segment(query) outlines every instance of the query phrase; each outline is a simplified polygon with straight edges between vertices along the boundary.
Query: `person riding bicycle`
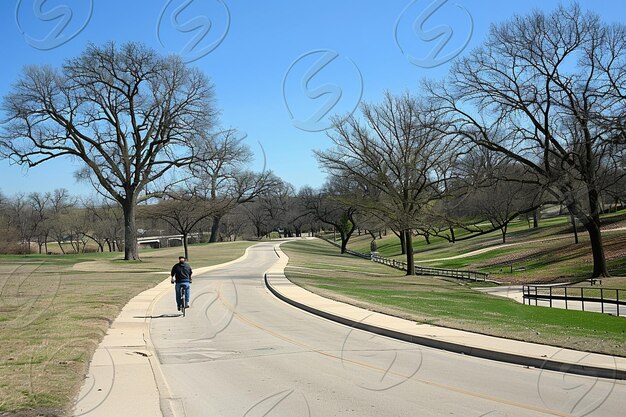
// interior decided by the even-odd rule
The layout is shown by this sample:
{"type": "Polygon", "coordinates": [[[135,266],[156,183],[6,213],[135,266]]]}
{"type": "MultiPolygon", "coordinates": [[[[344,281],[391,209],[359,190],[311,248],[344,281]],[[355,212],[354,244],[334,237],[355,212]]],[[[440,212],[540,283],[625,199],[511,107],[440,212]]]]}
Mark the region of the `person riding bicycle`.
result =
{"type": "Polygon", "coordinates": [[[171,282],[176,284],[175,287],[176,301],[179,312],[182,306],[180,301],[181,289],[184,286],[186,290],[185,295],[185,308],[189,308],[190,286],[192,279],[192,269],[189,264],[185,262],[186,258],[180,255],[178,263],[173,266],[171,272],[171,282]]]}

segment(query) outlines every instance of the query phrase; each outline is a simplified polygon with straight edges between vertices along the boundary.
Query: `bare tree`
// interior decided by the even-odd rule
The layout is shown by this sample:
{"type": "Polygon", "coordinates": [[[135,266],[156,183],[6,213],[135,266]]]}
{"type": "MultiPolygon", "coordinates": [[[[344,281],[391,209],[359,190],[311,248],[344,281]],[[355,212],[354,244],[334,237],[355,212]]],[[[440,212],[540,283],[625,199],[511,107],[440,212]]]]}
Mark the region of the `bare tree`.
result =
{"type": "Polygon", "coordinates": [[[76,199],[70,196],[68,191],[65,189],[58,189],[53,192],[51,202],[51,215],[50,220],[52,227],[51,232],[62,253],[65,253],[64,242],[69,234],[69,228],[72,220],[71,217],[71,213],[76,205],[76,199]]]}
{"type": "Polygon", "coordinates": [[[354,180],[362,185],[364,196],[377,194],[377,200],[365,200],[365,208],[379,211],[387,217],[404,236],[406,249],[408,275],[414,275],[414,260],[412,242],[413,230],[420,211],[431,202],[440,198],[455,158],[451,142],[441,133],[445,119],[432,111],[427,104],[407,94],[397,97],[387,93],[380,105],[362,104],[363,121],[353,116],[336,120],[333,132],[329,135],[336,148],[323,152],[316,152],[319,162],[325,170],[335,177],[354,180]]]}
{"type": "Polygon", "coordinates": [[[20,246],[21,247],[20,252],[25,253],[31,253],[30,245],[33,234],[33,221],[32,208],[26,195],[22,193],[17,193],[11,200],[9,204],[9,218],[10,224],[14,227],[17,232],[20,246]]]}
{"type": "Polygon", "coordinates": [[[220,222],[223,216],[238,205],[251,202],[261,194],[278,185],[280,180],[269,171],[264,171],[258,174],[245,168],[252,160],[252,153],[249,147],[243,143],[244,138],[233,128],[210,134],[198,141],[195,147],[195,156],[194,163],[190,166],[195,182],[195,192],[204,194],[206,198],[218,204],[214,204],[215,208],[219,205],[220,209],[213,212],[211,230],[210,242],[215,242],[219,240],[220,222]]]}
{"type": "Polygon", "coordinates": [[[351,196],[352,192],[336,178],[332,178],[321,190],[317,191],[306,189],[300,196],[305,202],[305,206],[317,220],[331,226],[339,233],[341,241],[341,245],[340,249],[342,254],[346,252],[348,243],[357,226],[355,218],[358,210],[356,202],[351,196]]]}
{"type": "Polygon", "coordinates": [[[244,206],[245,215],[254,228],[256,237],[260,239],[270,233],[271,229],[271,221],[270,214],[262,199],[258,199],[244,206]]]}
{"type": "Polygon", "coordinates": [[[189,260],[188,241],[189,235],[200,222],[213,215],[214,211],[220,209],[214,207],[212,202],[191,193],[179,192],[177,193],[170,193],[169,196],[163,199],[156,205],[150,206],[145,206],[147,211],[146,216],[163,220],[168,224],[177,232],[182,234],[182,239],[185,257],[189,260]]]}
{"type": "Polygon", "coordinates": [[[304,232],[311,232],[311,226],[316,220],[312,212],[308,209],[307,205],[306,196],[309,195],[312,189],[306,185],[298,191],[297,195],[290,199],[287,215],[287,222],[293,227],[296,237],[301,237],[304,232]]]}
{"type": "Polygon", "coordinates": [[[48,248],[47,243],[52,227],[50,222],[52,193],[41,193],[35,192],[28,195],[31,207],[33,234],[36,238],[38,246],[38,251],[41,255],[43,249],[48,253],[48,248]]]}
{"type": "Polygon", "coordinates": [[[518,16],[504,24],[493,26],[485,44],[454,64],[449,80],[435,88],[431,84],[429,91],[440,100],[441,109],[456,117],[454,132],[471,142],[500,153],[526,167],[536,175],[542,188],[564,203],[568,209],[585,227],[590,238],[594,263],[592,276],[608,276],[600,228],[601,196],[602,188],[620,180],[619,161],[624,153],[623,128],[625,97],[611,90],[615,84],[623,85],[623,56],[618,55],[626,45],[626,37],[616,37],[614,33],[624,33],[623,26],[605,26],[596,15],[582,12],[577,4],[569,7],[560,6],[550,14],[538,11],[525,16],[518,16]],[[606,57],[607,50],[614,52],[606,57]]]}
{"type": "Polygon", "coordinates": [[[18,241],[18,234],[13,224],[11,216],[11,200],[0,191],[0,253],[9,253],[15,251],[15,246],[18,241]]]}
{"type": "Polygon", "coordinates": [[[113,202],[109,199],[104,199],[99,202],[93,199],[89,199],[83,203],[91,228],[87,236],[95,242],[99,247],[100,251],[104,251],[104,246],[106,243],[109,253],[118,250],[119,245],[123,238],[123,215],[121,209],[113,202]]]}
{"type": "Polygon", "coordinates": [[[3,109],[8,116],[0,143],[0,149],[5,156],[20,164],[35,166],[54,158],[68,156],[82,161],[85,167],[77,175],[92,182],[100,192],[116,200],[124,212],[125,259],[138,259],[135,212],[137,203],[145,197],[146,188],[173,168],[187,164],[192,160],[191,140],[211,127],[215,113],[213,105],[213,85],[199,70],[187,68],[179,57],[160,57],[155,51],[139,44],[130,42],[121,46],[109,42],[102,47],[91,45],[77,58],[67,60],[60,70],[45,66],[28,66],[3,101],[3,109]]]}
{"type": "Polygon", "coordinates": [[[249,224],[242,206],[237,206],[223,217],[220,228],[221,240],[230,241],[236,241],[238,237],[243,237],[246,229],[249,224]]]}
{"type": "Polygon", "coordinates": [[[265,209],[268,228],[268,232],[277,231],[288,237],[291,233],[291,226],[287,217],[290,203],[295,195],[295,190],[292,184],[279,179],[274,186],[268,189],[258,197],[265,209]]]}

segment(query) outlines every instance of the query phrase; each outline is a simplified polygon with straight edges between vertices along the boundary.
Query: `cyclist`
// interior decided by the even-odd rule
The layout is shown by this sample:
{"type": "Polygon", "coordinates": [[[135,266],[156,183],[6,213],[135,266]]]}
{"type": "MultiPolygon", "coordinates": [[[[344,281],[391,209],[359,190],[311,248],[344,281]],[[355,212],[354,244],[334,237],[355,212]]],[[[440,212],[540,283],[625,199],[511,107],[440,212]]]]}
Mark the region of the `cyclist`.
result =
{"type": "Polygon", "coordinates": [[[179,312],[182,308],[180,298],[181,287],[186,286],[185,299],[185,308],[189,308],[190,286],[192,279],[192,269],[189,264],[185,262],[186,260],[184,256],[180,256],[178,262],[172,267],[171,274],[171,282],[176,284],[175,287],[176,301],[179,312]]]}

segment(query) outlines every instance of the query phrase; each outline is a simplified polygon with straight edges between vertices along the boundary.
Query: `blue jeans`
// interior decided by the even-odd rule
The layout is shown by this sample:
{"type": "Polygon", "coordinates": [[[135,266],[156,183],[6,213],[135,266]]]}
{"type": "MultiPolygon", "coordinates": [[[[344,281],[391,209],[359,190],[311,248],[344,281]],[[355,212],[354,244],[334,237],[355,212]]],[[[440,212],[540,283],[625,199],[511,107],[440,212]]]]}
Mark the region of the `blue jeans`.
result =
{"type": "Polygon", "coordinates": [[[179,308],[181,307],[180,300],[181,292],[181,288],[183,285],[186,289],[185,296],[185,302],[187,306],[189,304],[190,292],[190,283],[188,282],[177,282],[175,285],[175,292],[177,307],[179,308]]]}

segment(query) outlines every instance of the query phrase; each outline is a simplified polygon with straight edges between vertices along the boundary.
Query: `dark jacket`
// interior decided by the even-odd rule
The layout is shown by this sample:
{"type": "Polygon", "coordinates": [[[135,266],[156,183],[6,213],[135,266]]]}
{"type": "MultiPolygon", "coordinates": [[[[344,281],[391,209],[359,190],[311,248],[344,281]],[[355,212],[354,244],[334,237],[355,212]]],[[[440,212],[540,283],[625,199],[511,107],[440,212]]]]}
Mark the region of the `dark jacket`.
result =
{"type": "Polygon", "coordinates": [[[191,282],[192,272],[192,268],[186,263],[176,263],[172,268],[170,275],[175,277],[175,281],[180,283],[181,282],[191,282]]]}

